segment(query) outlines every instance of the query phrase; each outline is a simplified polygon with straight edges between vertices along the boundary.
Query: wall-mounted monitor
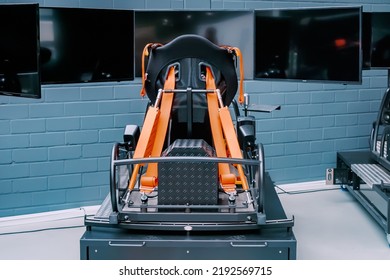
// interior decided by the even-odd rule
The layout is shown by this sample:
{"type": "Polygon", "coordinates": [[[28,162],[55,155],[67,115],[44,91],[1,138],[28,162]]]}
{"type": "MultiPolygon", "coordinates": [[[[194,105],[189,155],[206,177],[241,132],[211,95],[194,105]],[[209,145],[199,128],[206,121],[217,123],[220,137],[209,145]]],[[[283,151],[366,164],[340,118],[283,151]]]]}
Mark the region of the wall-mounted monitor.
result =
{"type": "Polygon", "coordinates": [[[41,90],[39,70],[39,9],[38,4],[0,4],[0,28],[1,32],[0,39],[0,94],[14,96],[32,98],[41,98],[41,90]]]}
{"type": "Polygon", "coordinates": [[[253,79],[253,57],[254,35],[254,11],[228,11],[224,10],[210,11],[188,11],[184,10],[176,11],[149,11],[135,11],[135,51],[136,57],[135,62],[136,68],[135,75],[141,77],[141,61],[143,48],[149,43],[160,43],[165,44],[177,37],[184,34],[196,34],[204,37],[218,45],[228,45],[239,48],[242,52],[244,63],[244,71],[245,79],[253,79]]]}
{"type": "Polygon", "coordinates": [[[362,73],[361,27],[362,23],[362,7],[345,7],[315,8],[255,10],[256,21],[255,34],[255,79],[269,79],[318,82],[329,82],[349,84],[360,84],[362,73]]]}
{"type": "Polygon", "coordinates": [[[371,42],[370,65],[371,68],[390,68],[390,12],[372,12],[370,21],[371,23],[371,42]]]}
{"type": "Polygon", "coordinates": [[[74,83],[95,82],[124,81],[134,79],[134,11],[130,10],[98,9],[72,8],[58,8],[40,7],[41,73],[42,84],[74,83]]]}

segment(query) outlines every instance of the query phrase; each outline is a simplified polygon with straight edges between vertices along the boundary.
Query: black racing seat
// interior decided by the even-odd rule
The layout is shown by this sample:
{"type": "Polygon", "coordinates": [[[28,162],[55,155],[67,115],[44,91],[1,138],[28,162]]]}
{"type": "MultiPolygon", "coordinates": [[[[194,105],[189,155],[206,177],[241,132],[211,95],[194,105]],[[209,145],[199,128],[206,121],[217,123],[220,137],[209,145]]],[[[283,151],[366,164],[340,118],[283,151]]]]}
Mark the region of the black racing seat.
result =
{"type": "MultiPolygon", "coordinates": [[[[235,63],[235,53],[223,47],[217,46],[205,38],[197,35],[183,35],[163,46],[156,44],[150,46],[149,53],[148,62],[145,75],[144,88],[148,97],[153,104],[156,100],[158,90],[163,88],[170,67],[175,65],[176,79],[176,89],[206,89],[205,77],[207,65],[211,70],[215,80],[216,87],[220,90],[223,102],[225,106],[229,106],[236,94],[238,85],[235,63]]],[[[211,145],[212,141],[211,133],[207,110],[207,102],[205,93],[175,93],[172,109],[171,120],[170,139],[172,143],[176,139],[203,139],[211,145]]]]}

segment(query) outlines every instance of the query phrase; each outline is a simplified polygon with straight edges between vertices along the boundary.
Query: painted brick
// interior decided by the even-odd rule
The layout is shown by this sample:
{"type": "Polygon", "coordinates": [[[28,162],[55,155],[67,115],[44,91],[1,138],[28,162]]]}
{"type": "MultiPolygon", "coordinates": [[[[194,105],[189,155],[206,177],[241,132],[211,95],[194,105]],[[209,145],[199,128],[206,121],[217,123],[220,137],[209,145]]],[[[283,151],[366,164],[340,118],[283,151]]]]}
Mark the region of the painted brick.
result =
{"type": "Polygon", "coordinates": [[[10,128],[10,121],[8,120],[6,121],[0,121],[0,135],[4,135],[9,134],[11,129],[10,128]]]}
{"type": "Polygon", "coordinates": [[[174,9],[183,9],[184,7],[184,0],[171,0],[171,8],[174,9]]]}
{"type": "Polygon", "coordinates": [[[0,165],[0,179],[9,179],[26,177],[30,175],[29,172],[29,165],[24,163],[22,164],[14,164],[0,165]]]}
{"type": "Polygon", "coordinates": [[[293,92],[298,90],[298,85],[297,83],[287,82],[280,83],[274,82],[272,82],[272,91],[281,92],[293,92]]]}
{"type": "Polygon", "coordinates": [[[79,5],[79,0],[45,0],[43,1],[45,5],[45,6],[52,7],[78,7],[79,5]]]}
{"type": "Polygon", "coordinates": [[[102,142],[119,142],[123,141],[123,129],[121,128],[119,129],[105,129],[100,131],[99,134],[99,141],[102,142]]]}
{"type": "Polygon", "coordinates": [[[107,100],[112,100],[114,97],[114,91],[113,86],[94,86],[90,87],[84,87],[79,90],[81,90],[80,94],[81,98],[81,100],[87,101],[91,101],[96,100],[96,101],[107,100]]]}
{"type": "Polygon", "coordinates": [[[349,102],[348,105],[347,112],[350,113],[359,113],[370,112],[370,103],[368,102],[349,102]]]}
{"type": "Polygon", "coordinates": [[[48,180],[48,187],[50,190],[57,189],[62,189],[75,188],[82,187],[82,179],[81,181],[82,175],[80,174],[67,174],[69,175],[50,176],[48,180]]]}
{"type": "Polygon", "coordinates": [[[305,130],[300,130],[297,132],[298,136],[298,141],[311,141],[318,140],[322,139],[323,135],[323,133],[322,129],[307,129],[305,130]]]}
{"type": "Polygon", "coordinates": [[[371,124],[375,121],[376,121],[378,113],[363,113],[358,115],[358,124],[371,124]]]}
{"type": "Polygon", "coordinates": [[[83,148],[82,154],[83,158],[98,157],[107,156],[111,156],[111,153],[113,145],[112,143],[105,143],[101,144],[95,144],[85,145],[83,148]]]}
{"type": "MultiPolygon", "coordinates": [[[[99,113],[102,114],[115,114],[126,113],[135,112],[132,110],[130,110],[132,101],[133,102],[137,102],[139,105],[139,100],[134,100],[130,101],[126,100],[104,101],[99,103],[99,113]]],[[[146,99],[145,99],[143,108],[146,108],[146,103],[147,105],[146,99]]]]}
{"type": "Polygon", "coordinates": [[[48,157],[47,149],[46,147],[42,147],[42,148],[19,149],[14,149],[12,152],[12,158],[15,163],[31,162],[35,162],[46,161],[48,157]]]}
{"type": "Polygon", "coordinates": [[[320,164],[322,161],[322,154],[320,153],[311,153],[309,154],[305,154],[297,155],[297,166],[310,166],[320,164]]]}
{"type": "Polygon", "coordinates": [[[60,118],[52,118],[46,119],[46,130],[50,132],[55,131],[60,131],[79,130],[80,128],[80,124],[81,122],[79,117],[64,117],[60,118]]]}
{"type": "Polygon", "coordinates": [[[336,166],[336,160],[337,156],[335,151],[330,151],[332,152],[326,152],[322,153],[322,163],[325,164],[329,164],[329,167],[333,167],[336,166]]]}
{"type": "Polygon", "coordinates": [[[98,103],[96,102],[73,102],[71,103],[65,103],[65,115],[68,116],[85,116],[94,115],[98,114],[98,103]]]}
{"type": "Polygon", "coordinates": [[[11,126],[11,133],[13,134],[22,133],[26,133],[43,132],[46,130],[45,123],[45,119],[27,119],[23,120],[11,120],[10,124],[11,126]]]}
{"type": "Polygon", "coordinates": [[[127,100],[134,99],[139,99],[143,98],[140,95],[141,87],[142,89],[141,83],[137,84],[131,84],[116,86],[114,88],[114,95],[115,99],[123,99],[127,100]]]}
{"type": "MultiPolygon", "coordinates": [[[[267,93],[272,91],[272,84],[269,82],[265,82],[253,80],[248,80],[244,81],[244,91],[250,94],[251,97],[253,95],[250,93],[267,93]]],[[[251,103],[253,103],[252,101],[251,99],[251,103]]]]}
{"type": "Polygon", "coordinates": [[[3,180],[1,181],[0,190],[0,195],[5,194],[11,193],[12,191],[12,182],[11,180],[5,181],[7,180],[3,180]]]}
{"type": "Polygon", "coordinates": [[[84,130],[98,129],[109,128],[113,127],[114,123],[114,119],[113,116],[87,116],[81,118],[81,128],[84,130]]]}
{"type": "Polygon", "coordinates": [[[329,165],[327,164],[322,164],[320,165],[313,165],[309,167],[310,176],[314,179],[315,178],[321,179],[325,180],[325,172],[326,168],[329,168],[329,165]]]}
{"type": "Polygon", "coordinates": [[[143,124],[144,114],[135,114],[137,115],[131,114],[122,114],[120,115],[115,115],[114,118],[114,127],[117,128],[123,128],[123,131],[126,125],[131,124],[139,123],[143,124]],[[136,118],[139,121],[135,121],[136,118]]]}
{"type": "Polygon", "coordinates": [[[388,84],[387,77],[382,76],[380,77],[372,77],[370,81],[370,86],[373,88],[386,88],[388,84]]]}
{"type": "Polygon", "coordinates": [[[316,153],[318,152],[333,151],[334,149],[334,140],[322,140],[320,141],[314,141],[310,142],[310,152],[316,153]]]}
{"type": "Polygon", "coordinates": [[[293,143],[286,143],[285,146],[285,154],[288,155],[294,155],[306,153],[310,152],[310,147],[309,142],[297,142],[293,143]]]}
{"type": "Polygon", "coordinates": [[[8,164],[12,162],[12,150],[8,150],[8,149],[6,150],[0,150],[0,164],[8,164]]]}
{"type": "Polygon", "coordinates": [[[20,105],[13,105],[1,106],[0,115],[0,120],[6,120],[23,119],[28,117],[29,111],[29,106],[27,105],[22,104],[20,105]]]}
{"type": "Polygon", "coordinates": [[[98,131],[94,130],[88,130],[84,131],[71,131],[66,133],[65,136],[66,140],[66,144],[86,144],[98,142],[98,131]]]}
{"type": "Polygon", "coordinates": [[[323,139],[339,139],[343,137],[346,137],[347,133],[346,131],[346,127],[334,127],[330,128],[324,128],[323,135],[323,139]]]}
{"type": "Polygon", "coordinates": [[[30,105],[30,117],[34,118],[55,117],[63,116],[64,114],[64,106],[61,102],[61,104],[51,103],[47,103],[49,104],[34,104],[30,105]]]}
{"type": "Polygon", "coordinates": [[[345,90],[341,91],[337,91],[335,94],[335,101],[338,102],[345,102],[354,101],[358,99],[359,93],[357,90],[351,91],[353,90],[345,90]]]}
{"type": "Polygon", "coordinates": [[[251,9],[264,9],[273,8],[273,2],[271,1],[250,1],[246,2],[246,8],[251,9]]]}
{"type": "Polygon", "coordinates": [[[6,149],[21,148],[28,147],[29,145],[29,135],[25,134],[23,135],[0,135],[0,149],[6,149]]]}
{"type": "Polygon", "coordinates": [[[335,117],[333,116],[315,116],[317,117],[312,117],[310,120],[310,127],[312,128],[331,127],[335,125],[335,117]]]}
{"type": "Polygon", "coordinates": [[[344,90],[347,88],[347,85],[335,83],[324,83],[323,86],[324,90],[329,91],[327,90],[331,91],[344,90]]]}
{"type": "Polygon", "coordinates": [[[82,176],[82,185],[85,186],[94,186],[109,185],[110,179],[109,173],[107,172],[93,172],[89,173],[83,173],[82,176]]]}
{"type": "Polygon", "coordinates": [[[310,91],[308,92],[317,91],[322,91],[323,89],[323,84],[321,83],[299,83],[298,86],[298,91],[303,91],[301,92],[310,91]]]}
{"type": "Polygon", "coordinates": [[[121,9],[144,9],[145,7],[145,1],[143,0],[135,0],[131,1],[127,0],[113,0],[114,4],[114,8],[121,9]]]}
{"type": "Polygon", "coordinates": [[[259,97],[259,104],[272,105],[281,105],[285,104],[284,98],[285,94],[273,93],[270,94],[268,93],[265,94],[261,94],[259,97]]]}
{"type": "Polygon", "coordinates": [[[321,91],[319,92],[312,92],[311,95],[311,103],[330,103],[335,101],[335,94],[332,92],[327,92],[321,91]]]}
{"type": "Polygon", "coordinates": [[[347,103],[335,103],[333,104],[324,104],[323,107],[322,113],[325,115],[330,115],[345,114],[347,111],[347,103]]]}
{"type": "Polygon", "coordinates": [[[360,101],[377,100],[381,100],[382,98],[382,90],[378,89],[367,89],[363,90],[360,90],[359,93],[359,99],[360,101]]]}
{"type": "Polygon", "coordinates": [[[368,136],[364,137],[359,137],[358,140],[358,148],[361,149],[368,149],[370,147],[370,143],[369,138],[368,136]]]}
{"type": "MultiPolygon", "coordinates": [[[[34,3],[43,4],[42,0],[41,1],[27,0],[22,2],[27,3],[34,3]]],[[[6,0],[8,1],[3,1],[1,2],[10,3],[21,3],[20,1],[14,0],[6,0]]]]}
{"type": "Polygon", "coordinates": [[[16,180],[13,181],[13,192],[15,193],[26,192],[30,192],[43,191],[47,189],[47,178],[45,177],[31,177],[27,178],[24,178],[16,180]]]}
{"type": "Polygon", "coordinates": [[[81,146],[79,145],[70,145],[66,146],[62,146],[50,147],[48,149],[48,157],[50,161],[60,160],[69,159],[73,159],[80,158],[82,153],[81,150],[81,146]]]}
{"type": "Polygon", "coordinates": [[[0,209],[8,209],[20,207],[30,206],[31,204],[32,199],[31,197],[31,193],[16,193],[14,194],[4,194],[0,196],[0,209]]]}
{"type": "Polygon", "coordinates": [[[98,171],[106,171],[110,170],[111,162],[111,157],[101,157],[103,158],[98,158],[98,171]]]}
{"type": "Polygon", "coordinates": [[[347,127],[347,137],[351,137],[366,136],[368,137],[370,134],[370,133],[372,126],[370,125],[360,125],[358,126],[351,126],[347,127]]]}
{"type": "Polygon", "coordinates": [[[30,163],[30,176],[32,177],[58,175],[63,173],[64,171],[64,163],[61,161],[52,161],[48,162],[30,163]]]}
{"type": "Polygon", "coordinates": [[[97,159],[79,159],[75,160],[66,160],[64,163],[64,172],[67,173],[78,173],[89,172],[93,172],[97,171],[97,159]]]}
{"type": "MultiPolygon", "coordinates": [[[[300,105],[283,105],[282,107],[281,105],[281,110],[276,110],[271,113],[271,117],[274,118],[284,118],[297,117],[298,115],[298,106],[300,105]]],[[[265,114],[268,116],[269,116],[269,114],[265,114]]],[[[271,104],[274,105],[278,105],[276,104],[271,104]]],[[[258,116],[257,114],[256,117],[258,116]]],[[[265,115],[264,113],[263,115],[265,115]]]]}
{"type": "Polygon", "coordinates": [[[0,210],[0,217],[5,217],[15,215],[15,211],[14,209],[8,210],[9,209],[5,210],[0,210]]]}
{"type": "Polygon", "coordinates": [[[101,0],[79,0],[80,2],[80,7],[85,8],[113,8],[113,1],[101,0]]]}
{"type": "Polygon", "coordinates": [[[184,0],[184,7],[187,9],[210,9],[211,5],[211,0],[184,0]]]}
{"type": "Polygon", "coordinates": [[[211,9],[222,9],[223,7],[223,1],[221,0],[211,0],[211,9]]]}
{"type": "MultiPolygon", "coordinates": [[[[354,114],[350,114],[352,115],[343,115],[335,116],[335,125],[337,126],[341,126],[356,125],[358,122],[358,115],[354,114]]],[[[359,116],[360,118],[360,115],[359,116]]]]}
{"type": "Polygon", "coordinates": [[[301,116],[309,116],[322,115],[323,104],[304,104],[302,105],[298,105],[298,115],[301,116]]]}
{"type": "Polygon", "coordinates": [[[261,120],[256,122],[256,130],[261,132],[262,131],[276,131],[283,130],[284,128],[284,120],[282,119],[274,119],[272,120],[261,120]]]}
{"type": "Polygon", "coordinates": [[[305,129],[310,127],[310,118],[308,117],[300,117],[298,118],[291,118],[285,119],[285,129],[288,130],[305,129]]]}
{"type": "Polygon", "coordinates": [[[128,111],[123,111],[126,112],[139,113],[143,113],[145,112],[148,105],[148,101],[146,99],[143,99],[139,100],[132,100],[130,103],[130,107],[129,105],[128,111]]]}
{"type": "Polygon", "coordinates": [[[53,132],[49,133],[41,133],[31,134],[30,137],[30,146],[33,147],[42,147],[47,146],[47,147],[60,145],[64,145],[65,143],[65,134],[62,132],[53,132]]]}
{"type": "Polygon", "coordinates": [[[234,1],[224,1],[224,3],[223,8],[228,9],[243,9],[245,8],[245,4],[244,2],[234,1]]]}
{"type": "Polygon", "coordinates": [[[34,206],[49,205],[62,203],[66,202],[65,196],[66,192],[65,190],[49,190],[42,192],[38,192],[32,193],[32,201],[31,205],[34,206]]]}
{"type": "Polygon", "coordinates": [[[145,0],[147,10],[148,9],[167,9],[171,8],[170,1],[171,0],[145,0]]]}
{"type": "Polygon", "coordinates": [[[107,186],[100,186],[100,197],[102,200],[102,201],[109,195],[110,191],[109,185],[105,185],[107,186]]]}
{"type": "Polygon", "coordinates": [[[96,200],[100,199],[100,189],[97,187],[89,187],[87,188],[83,188],[71,189],[67,190],[66,195],[66,202],[81,202],[87,199],[90,200],[96,200]]]}
{"type": "Polygon", "coordinates": [[[295,93],[290,93],[285,95],[285,100],[286,104],[292,105],[293,104],[306,104],[310,103],[311,96],[310,92],[299,92],[297,93],[293,92],[295,93]]]}
{"type": "Polygon", "coordinates": [[[359,146],[359,140],[356,138],[343,138],[339,139],[336,139],[335,142],[335,149],[336,151],[351,150],[357,149],[359,146]]]}
{"type": "Polygon", "coordinates": [[[296,131],[280,131],[278,132],[274,132],[272,133],[272,137],[273,143],[285,143],[297,141],[298,136],[296,131]]]}
{"type": "Polygon", "coordinates": [[[297,156],[295,155],[288,155],[290,156],[273,157],[272,160],[272,164],[273,168],[277,169],[280,168],[296,167],[297,165],[297,156]]]}
{"type": "Polygon", "coordinates": [[[269,144],[271,145],[267,145],[267,149],[264,150],[266,158],[276,156],[283,156],[285,153],[285,144],[269,144]]]}
{"type": "Polygon", "coordinates": [[[373,112],[377,112],[379,111],[381,102],[379,101],[371,101],[370,104],[370,111],[373,112]]]}
{"type": "Polygon", "coordinates": [[[76,101],[80,100],[80,88],[78,87],[46,87],[42,86],[45,93],[45,101],[48,102],[65,102],[76,101]]]}

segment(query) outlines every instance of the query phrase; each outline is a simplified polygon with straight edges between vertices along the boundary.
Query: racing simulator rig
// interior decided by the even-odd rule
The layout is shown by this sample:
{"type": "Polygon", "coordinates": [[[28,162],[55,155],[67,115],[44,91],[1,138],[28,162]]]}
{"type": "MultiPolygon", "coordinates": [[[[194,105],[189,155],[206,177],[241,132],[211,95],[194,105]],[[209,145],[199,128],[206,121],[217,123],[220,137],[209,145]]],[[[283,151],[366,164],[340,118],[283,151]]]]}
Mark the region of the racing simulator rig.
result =
{"type": "Polygon", "coordinates": [[[296,241],[292,228],[295,220],[287,218],[275,190],[273,182],[265,170],[263,145],[256,142],[256,120],[247,113],[255,110],[268,112],[279,108],[275,106],[249,106],[249,97],[243,93],[243,63],[239,49],[231,46],[217,46],[201,36],[188,34],[180,36],[165,45],[155,43],[146,45],[142,59],[142,95],[147,95],[149,102],[141,130],[137,125],[126,125],[123,142],[114,144],[112,152],[110,176],[110,192],[95,215],[85,217],[86,230],[80,241],[81,259],[296,259],[296,241]],[[239,105],[243,107],[244,115],[240,114],[239,105]],[[237,103],[235,97],[238,89],[239,94],[237,103]]]}

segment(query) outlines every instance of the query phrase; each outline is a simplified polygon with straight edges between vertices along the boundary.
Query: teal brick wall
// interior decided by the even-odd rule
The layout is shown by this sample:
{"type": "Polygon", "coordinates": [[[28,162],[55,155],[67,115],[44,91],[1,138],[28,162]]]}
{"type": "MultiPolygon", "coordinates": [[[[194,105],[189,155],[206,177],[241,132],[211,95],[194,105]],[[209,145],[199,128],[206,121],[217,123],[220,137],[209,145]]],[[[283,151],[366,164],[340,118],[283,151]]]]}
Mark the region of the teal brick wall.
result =
{"type": "MultiPolygon", "coordinates": [[[[100,204],[108,193],[110,157],[112,143],[122,140],[123,127],[127,124],[142,124],[147,99],[140,99],[140,79],[131,82],[60,85],[42,85],[42,99],[36,100],[0,96],[0,217],[100,204]]],[[[322,83],[270,82],[249,80],[245,81],[245,90],[251,97],[251,103],[281,105],[282,109],[269,114],[256,114],[258,140],[264,144],[267,169],[276,183],[299,182],[324,179],[325,168],[335,166],[337,151],[355,149],[367,149],[371,123],[375,120],[382,96],[388,85],[388,72],[380,70],[363,71],[363,83],[359,85],[346,85],[322,83]]],[[[42,6],[123,9],[261,9],[270,8],[362,5],[365,11],[390,11],[390,1],[378,0],[326,0],[275,1],[235,0],[45,0],[33,1],[7,0],[0,3],[12,3],[29,2],[38,3],[42,6]]]]}

